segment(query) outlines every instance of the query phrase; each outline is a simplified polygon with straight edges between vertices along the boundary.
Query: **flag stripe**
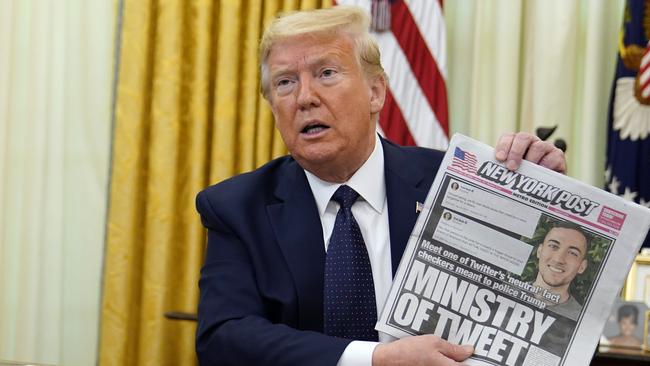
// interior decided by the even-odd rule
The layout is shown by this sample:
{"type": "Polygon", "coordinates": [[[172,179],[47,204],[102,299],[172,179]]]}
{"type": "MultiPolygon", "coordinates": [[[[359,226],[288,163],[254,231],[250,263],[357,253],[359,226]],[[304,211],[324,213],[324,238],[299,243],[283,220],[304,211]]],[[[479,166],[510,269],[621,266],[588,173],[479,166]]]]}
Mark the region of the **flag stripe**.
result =
{"type": "Polygon", "coordinates": [[[448,145],[447,135],[438,121],[417,80],[411,69],[408,61],[392,32],[382,32],[376,34],[376,38],[382,51],[381,61],[389,77],[389,86],[417,145],[441,149],[445,149],[448,145]]]}
{"type": "Polygon", "coordinates": [[[406,4],[402,1],[395,1],[392,6],[392,21],[391,28],[396,39],[408,61],[420,87],[446,135],[449,133],[448,123],[447,96],[445,86],[445,82],[439,71],[436,61],[431,54],[428,47],[421,34],[406,4]]]}
{"type": "Polygon", "coordinates": [[[412,146],[416,145],[416,143],[412,136],[404,119],[403,115],[390,90],[387,90],[385,104],[380,114],[379,123],[383,132],[384,132],[386,136],[390,136],[392,141],[402,145],[412,146]]]}
{"type": "Polygon", "coordinates": [[[639,71],[640,77],[639,79],[641,84],[643,84],[650,79],[650,70],[647,69],[650,67],[650,64],[645,66],[645,69],[639,71]]]}
{"type": "Polygon", "coordinates": [[[436,62],[438,69],[444,80],[447,78],[446,71],[446,37],[445,24],[441,4],[434,1],[406,1],[406,5],[418,28],[421,35],[433,57],[436,62]]]}

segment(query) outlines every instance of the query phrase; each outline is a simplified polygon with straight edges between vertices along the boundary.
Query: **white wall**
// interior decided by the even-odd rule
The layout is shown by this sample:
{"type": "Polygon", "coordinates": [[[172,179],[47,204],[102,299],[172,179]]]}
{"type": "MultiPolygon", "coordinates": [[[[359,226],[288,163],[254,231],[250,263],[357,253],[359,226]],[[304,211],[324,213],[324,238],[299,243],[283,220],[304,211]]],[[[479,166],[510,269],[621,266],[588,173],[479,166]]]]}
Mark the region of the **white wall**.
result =
{"type": "Polygon", "coordinates": [[[1,0],[0,5],[0,354],[0,359],[69,365],[91,365],[96,362],[100,299],[109,163],[115,5],[111,0],[94,1],[78,0],[1,0]]]}

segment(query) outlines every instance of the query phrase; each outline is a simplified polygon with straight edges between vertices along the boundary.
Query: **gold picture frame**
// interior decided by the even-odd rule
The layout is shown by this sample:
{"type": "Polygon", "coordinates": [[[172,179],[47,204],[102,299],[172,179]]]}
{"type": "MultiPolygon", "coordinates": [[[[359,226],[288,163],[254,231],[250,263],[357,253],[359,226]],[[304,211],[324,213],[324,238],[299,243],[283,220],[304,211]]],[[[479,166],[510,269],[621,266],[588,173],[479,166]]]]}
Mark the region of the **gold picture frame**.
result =
{"type": "Polygon", "coordinates": [[[650,299],[650,281],[646,279],[650,274],[650,255],[644,254],[638,254],[636,257],[628,275],[623,290],[623,298],[627,301],[643,301],[647,303],[650,299]]]}
{"type": "Polygon", "coordinates": [[[650,310],[647,310],[645,314],[644,338],[643,349],[644,351],[649,352],[650,352],[650,310]]]}

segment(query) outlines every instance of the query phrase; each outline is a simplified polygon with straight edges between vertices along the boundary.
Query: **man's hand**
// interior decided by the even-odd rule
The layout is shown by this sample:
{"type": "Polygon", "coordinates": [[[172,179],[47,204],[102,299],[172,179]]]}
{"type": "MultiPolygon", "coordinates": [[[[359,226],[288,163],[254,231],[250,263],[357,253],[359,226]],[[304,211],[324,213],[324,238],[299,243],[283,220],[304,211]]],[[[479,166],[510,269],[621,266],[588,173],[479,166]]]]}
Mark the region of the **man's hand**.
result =
{"type": "Polygon", "coordinates": [[[541,140],[540,138],[532,134],[523,132],[517,133],[506,133],[501,136],[495,148],[496,154],[496,159],[500,161],[506,161],[506,167],[510,170],[516,170],[520,165],[523,159],[561,173],[566,175],[566,162],[564,153],[550,142],[541,140]]]}
{"type": "Polygon", "coordinates": [[[451,366],[462,365],[458,362],[465,360],[473,353],[473,347],[456,345],[448,342],[434,335],[422,335],[418,336],[408,337],[389,343],[384,343],[377,346],[374,351],[372,357],[372,366],[405,365],[451,366]]]}

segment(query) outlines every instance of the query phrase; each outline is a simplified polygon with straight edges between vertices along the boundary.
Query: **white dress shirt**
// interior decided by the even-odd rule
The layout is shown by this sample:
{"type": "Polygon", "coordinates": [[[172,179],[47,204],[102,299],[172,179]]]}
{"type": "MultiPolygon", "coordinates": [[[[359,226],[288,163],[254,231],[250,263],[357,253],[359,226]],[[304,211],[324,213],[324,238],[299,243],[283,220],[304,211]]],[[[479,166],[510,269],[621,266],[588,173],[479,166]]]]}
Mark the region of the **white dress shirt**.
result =
{"type": "MultiPolygon", "coordinates": [[[[337,202],[331,200],[332,195],[343,184],[347,185],[354,189],[360,196],[356,203],[352,206],[352,212],[359,226],[367,249],[372,271],[378,317],[382,309],[389,292],[392,282],[392,275],[388,213],[384,169],[384,159],[383,148],[380,141],[376,136],[375,148],[367,160],[346,183],[332,183],[324,181],[309,172],[305,171],[308,181],[316,202],[322,225],[326,252],[329,244],[339,206],[337,202]]],[[[379,343],[363,341],[353,341],[347,347],[338,362],[337,366],[360,365],[372,365],[372,352],[379,343]]],[[[379,332],[379,342],[386,342],[396,339],[387,334],[379,332]]]]}

